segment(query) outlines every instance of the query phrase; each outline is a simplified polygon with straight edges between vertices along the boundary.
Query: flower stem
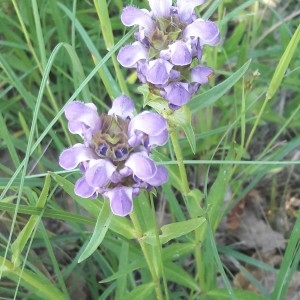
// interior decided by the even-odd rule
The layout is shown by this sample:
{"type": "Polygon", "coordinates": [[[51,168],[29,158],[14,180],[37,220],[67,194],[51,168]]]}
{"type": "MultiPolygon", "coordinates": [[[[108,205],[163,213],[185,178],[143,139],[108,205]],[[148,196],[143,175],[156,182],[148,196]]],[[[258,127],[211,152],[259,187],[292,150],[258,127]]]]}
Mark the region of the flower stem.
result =
{"type": "Polygon", "coordinates": [[[163,259],[162,252],[162,246],[159,237],[159,230],[158,225],[156,221],[156,213],[153,198],[153,194],[148,193],[148,197],[150,198],[151,208],[153,215],[153,220],[155,220],[155,231],[156,245],[155,250],[156,254],[155,254],[161,271],[160,271],[163,283],[164,289],[165,294],[164,292],[165,297],[164,300],[168,300],[170,299],[168,290],[167,281],[164,269],[163,259]]]}
{"type": "Polygon", "coordinates": [[[130,214],[130,217],[135,228],[137,237],[139,243],[143,253],[154,283],[155,284],[155,288],[156,296],[158,300],[163,300],[163,295],[158,277],[156,271],[152,262],[151,263],[151,258],[148,251],[147,246],[143,239],[142,240],[143,234],[142,229],[140,225],[137,217],[134,211],[130,214]]]}
{"type": "Polygon", "coordinates": [[[170,133],[170,135],[174,150],[178,164],[180,174],[181,178],[182,186],[182,191],[183,195],[187,195],[190,192],[189,185],[187,177],[186,170],[184,165],[182,153],[177,136],[175,128],[171,128],[170,133]]]}
{"type": "Polygon", "coordinates": [[[202,291],[206,290],[205,287],[206,283],[204,271],[205,270],[203,262],[205,258],[203,254],[203,252],[201,242],[201,229],[197,228],[195,231],[195,251],[194,253],[196,265],[197,275],[198,278],[196,278],[202,291]]]}

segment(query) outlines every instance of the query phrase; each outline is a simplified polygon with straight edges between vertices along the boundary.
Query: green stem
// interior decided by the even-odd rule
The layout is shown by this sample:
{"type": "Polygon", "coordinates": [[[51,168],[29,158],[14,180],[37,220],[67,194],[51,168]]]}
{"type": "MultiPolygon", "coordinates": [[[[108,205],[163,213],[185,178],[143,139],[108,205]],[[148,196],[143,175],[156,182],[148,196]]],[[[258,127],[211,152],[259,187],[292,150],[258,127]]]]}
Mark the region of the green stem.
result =
{"type": "Polygon", "coordinates": [[[163,259],[162,252],[162,246],[159,237],[159,230],[158,225],[156,221],[156,213],[153,198],[153,194],[148,193],[148,197],[150,198],[151,208],[153,215],[153,219],[155,222],[155,229],[156,245],[155,249],[156,251],[156,255],[160,269],[162,271],[160,271],[163,283],[165,295],[165,300],[169,300],[170,299],[168,290],[167,281],[164,269],[163,259]]]}
{"type": "Polygon", "coordinates": [[[121,90],[124,94],[129,95],[129,93],[126,82],[124,79],[124,77],[121,71],[120,66],[117,60],[115,55],[112,55],[112,60],[116,74],[117,78],[118,79],[121,90]]]}
{"type": "MultiPolygon", "coordinates": [[[[183,196],[185,196],[189,194],[190,190],[185,167],[182,153],[177,136],[175,128],[170,129],[170,135],[173,146],[177,161],[181,178],[182,186],[182,190],[183,196]]],[[[195,242],[196,240],[195,250],[194,257],[195,255],[196,266],[198,277],[198,281],[202,290],[205,290],[206,284],[204,273],[205,269],[203,269],[203,254],[201,246],[201,232],[198,228],[195,232],[195,242]]],[[[187,197],[184,197],[186,202],[187,201],[188,201],[187,197]]],[[[192,214],[191,217],[193,217],[192,214]]]]}
{"type": "Polygon", "coordinates": [[[196,265],[197,275],[196,280],[198,280],[199,285],[202,291],[206,290],[205,287],[206,283],[205,278],[205,271],[204,264],[202,263],[204,260],[202,249],[201,240],[201,229],[197,228],[195,231],[195,249],[194,253],[196,265]]]}
{"type": "Polygon", "coordinates": [[[155,290],[157,299],[159,300],[163,300],[163,294],[161,290],[160,282],[153,264],[152,264],[150,255],[149,254],[146,244],[142,238],[143,236],[143,232],[138,220],[138,219],[134,211],[130,214],[130,217],[135,228],[137,237],[139,243],[143,253],[150,272],[151,274],[152,279],[155,285],[155,290]]]}
{"type": "Polygon", "coordinates": [[[187,195],[190,191],[185,166],[183,160],[182,152],[180,147],[176,132],[175,128],[171,128],[170,133],[170,135],[174,150],[178,164],[180,174],[181,178],[182,186],[182,191],[183,195],[187,195]]]}

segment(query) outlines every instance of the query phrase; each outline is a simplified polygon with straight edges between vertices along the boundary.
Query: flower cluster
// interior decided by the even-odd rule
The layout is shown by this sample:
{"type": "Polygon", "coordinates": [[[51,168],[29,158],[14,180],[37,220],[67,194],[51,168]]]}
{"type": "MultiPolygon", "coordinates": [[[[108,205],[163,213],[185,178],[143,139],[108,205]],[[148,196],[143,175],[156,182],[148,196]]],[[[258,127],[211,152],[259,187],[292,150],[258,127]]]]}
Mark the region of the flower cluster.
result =
{"type": "Polygon", "coordinates": [[[83,138],[83,143],[76,144],[72,147],[64,150],[59,157],[59,163],[62,168],[70,171],[78,166],[84,175],[75,183],[75,193],[84,198],[95,198],[100,194],[109,199],[112,212],[116,215],[125,216],[132,211],[132,199],[137,196],[142,188],[149,190],[154,186],[159,186],[167,181],[168,177],[167,170],[162,166],[158,166],[149,156],[150,152],[153,147],[164,145],[168,139],[167,123],[164,118],[156,113],[145,111],[135,116],[133,115],[134,107],[133,100],[123,95],[114,100],[112,107],[107,114],[99,116],[95,104],[75,101],[66,106],[65,110],[69,131],[74,134],[78,134],[83,138]]]}
{"type": "Polygon", "coordinates": [[[220,40],[220,35],[218,27],[211,21],[197,18],[194,12],[195,7],[200,5],[206,0],[177,0],[176,6],[172,6],[172,0],[149,0],[151,11],[144,9],[139,9],[132,6],[128,6],[122,11],[121,20],[125,26],[139,25],[139,29],[135,34],[135,41],[133,44],[124,46],[120,51],[118,55],[118,60],[122,66],[129,68],[136,68],[138,77],[141,82],[149,85],[151,93],[159,95],[168,101],[170,109],[176,109],[187,103],[193,95],[197,92],[201,85],[208,82],[209,76],[213,74],[213,69],[199,64],[202,57],[203,49],[204,45],[216,46],[220,40]]]}

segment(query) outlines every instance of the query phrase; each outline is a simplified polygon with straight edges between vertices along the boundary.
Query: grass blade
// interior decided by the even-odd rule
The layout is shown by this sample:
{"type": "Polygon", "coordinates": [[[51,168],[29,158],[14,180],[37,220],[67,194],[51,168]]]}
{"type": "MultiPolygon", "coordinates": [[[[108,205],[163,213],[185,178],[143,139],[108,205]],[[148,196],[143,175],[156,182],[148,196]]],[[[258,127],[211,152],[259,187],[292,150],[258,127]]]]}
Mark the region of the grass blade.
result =
{"type": "MultiPolygon", "coordinates": [[[[42,215],[42,211],[41,210],[41,214],[37,216],[31,216],[29,220],[25,226],[20,233],[19,233],[17,238],[11,246],[12,250],[12,262],[16,268],[19,266],[21,262],[20,256],[27,242],[31,236],[34,230],[37,226],[41,219],[42,215]]],[[[36,205],[37,208],[44,208],[44,207],[46,203],[50,186],[51,178],[49,174],[47,177],[46,175],[45,183],[36,205]]]]}
{"type": "Polygon", "coordinates": [[[104,201],[102,208],[97,219],[96,225],[94,229],[94,231],[90,240],[86,245],[83,251],[78,260],[78,263],[82,262],[94,253],[103,240],[109,227],[112,217],[112,213],[110,209],[109,201],[104,201]]]}
{"type": "Polygon", "coordinates": [[[275,287],[272,295],[272,299],[277,300],[286,299],[286,295],[291,279],[299,264],[300,260],[300,214],[298,214],[298,217],[295,223],[291,234],[289,240],[277,278],[275,283],[275,287]]]}
{"type": "Polygon", "coordinates": [[[266,100],[268,100],[272,98],[277,91],[280,86],[286,71],[300,41],[300,25],[299,25],[288,45],[281,58],[273,76],[267,91],[266,96],[266,100]]]}
{"type": "Polygon", "coordinates": [[[55,299],[56,300],[66,300],[65,295],[50,282],[47,278],[42,276],[41,274],[37,275],[32,272],[28,270],[24,270],[20,268],[15,268],[13,264],[0,256],[0,262],[2,270],[3,275],[16,282],[20,281],[20,277],[22,274],[21,281],[21,285],[25,287],[31,291],[33,295],[39,296],[39,299],[51,300],[55,299]]]}

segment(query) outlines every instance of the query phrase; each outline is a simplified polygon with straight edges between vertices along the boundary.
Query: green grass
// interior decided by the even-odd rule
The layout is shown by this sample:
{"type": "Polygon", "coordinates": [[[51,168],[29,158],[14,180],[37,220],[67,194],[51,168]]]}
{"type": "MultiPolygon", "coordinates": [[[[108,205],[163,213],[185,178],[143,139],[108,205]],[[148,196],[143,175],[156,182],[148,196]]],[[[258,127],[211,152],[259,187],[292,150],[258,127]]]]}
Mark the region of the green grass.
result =
{"type": "Polygon", "coordinates": [[[65,172],[58,166],[58,156],[63,149],[79,141],[78,137],[70,134],[63,114],[65,105],[76,99],[96,104],[101,114],[109,109],[112,100],[123,92],[135,100],[137,113],[141,111],[145,101],[132,71],[122,68],[115,58],[121,46],[133,41],[133,29],[125,28],[120,20],[121,9],[128,4],[148,8],[147,1],[70,1],[2,0],[0,4],[0,155],[0,299],[75,299],[82,296],[91,299],[239,299],[287,299],[289,286],[295,273],[299,273],[299,212],[295,209],[292,216],[286,208],[286,203],[293,197],[299,199],[299,189],[292,180],[299,178],[300,88],[300,50],[299,4],[294,0],[272,7],[264,3],[269,1],[208,1],[204,8],[196,9],[200,15],[218,22],[223,38],[221,46],[205,49],[204,62],[215,69],[215,77],[187,104],[192,115],[177,115],[172,121],[185,131],[173,135],[179,148],[174,150],[171,141],[165,146],[153,152],[153,157],[168,168],[170,177],[168,182],[154,194],[143,193],[134,200],[134,214],[127,218],[111,216],[107,200],[100,198],[96,200],[82,199],[74,194],[74,184],[79,175],[79,171],[65,172]],[[275,227],[278,210],[283,210],[290,226],[285,232],[286,248],[281,250],[282,262],[275,267],[260,258],[258,249],[243,250],[231,244],[222,244],[217,237],[223,226],[222,219],[227,217],[232,209],[267,178],[286,171],[290,172],[283,182],[272,180],[265,186],[266,200],[265,212],[270,212],[269,224],[275,227]],[[252,274],[249,266],[276,276],[272,286],[266,286],[252,274]],[[239,272],[244,273],[258,293],[234,285],[234,277],[239,272]],[[178,149],[181,149],[184,169],[178,170],[178,149]],[[188,175],[189,186],[182,181],[185,171],[188,175]]]}

